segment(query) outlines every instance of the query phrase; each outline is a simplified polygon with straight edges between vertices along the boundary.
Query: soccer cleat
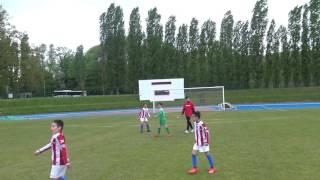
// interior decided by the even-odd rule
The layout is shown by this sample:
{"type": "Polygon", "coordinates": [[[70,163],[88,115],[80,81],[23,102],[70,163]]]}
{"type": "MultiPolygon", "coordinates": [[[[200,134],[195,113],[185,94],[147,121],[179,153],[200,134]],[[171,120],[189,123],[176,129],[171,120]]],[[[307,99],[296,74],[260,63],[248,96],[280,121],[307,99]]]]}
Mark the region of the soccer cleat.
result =
{"type": "Polygon", "coordinates": [[[214,174],[216,172],[216,168],[214,166],[212,169],[211,167],[208,171],[209,174],[214,174]]]}
{"type": "Polygon", "coordinates": [[[192,167],[189,171],[188,169],[188,173],[191,174],[196,174],[198,172],[198,168],[192,167]]]}
{"type": "Polygon", "coordinates": [[[171,134],[167,134],[167,137],[172,137],[172,135],[171,134]]]}
{"type": "Polygon", "coordinates": [[[195,131],[193,129],[189,132],[193,133],[195,131]]]}
{"type": "Polygon", "coordinates": [[[160,136],[158,135],[154,135],[155,138],[156,136],[156,138],[160,136]]]}
{"type": "Polygon", "coordinates": [[[190,132],[187,130],[185,130],[185,133],[188,134],[190,132]]]}
{"type": "Polygon", "coordinates": [[[152,132],[149,130],[147,130],[147,132],[152,132]]]}

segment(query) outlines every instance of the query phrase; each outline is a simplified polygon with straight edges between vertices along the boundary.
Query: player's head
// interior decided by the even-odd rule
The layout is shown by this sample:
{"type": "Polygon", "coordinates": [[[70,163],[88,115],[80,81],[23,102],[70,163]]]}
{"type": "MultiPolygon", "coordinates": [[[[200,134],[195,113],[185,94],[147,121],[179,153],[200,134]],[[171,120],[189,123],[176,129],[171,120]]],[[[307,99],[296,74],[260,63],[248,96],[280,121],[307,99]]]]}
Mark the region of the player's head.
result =
{"type": "Polygon", "coordinates": [[[145,104],[144,103],[143,108],[147,108],[148,106],[149,105],[145,104]]]}
{"type": "Polygon", "coordinates": [[[157,104],[158,109],[159,108],[162,108],[163,106],[163,102],[162,104],[161,102],[157,104]]]}
{"type": "Polygon", "coordinates": [[[190,97],[186,96],[185,99],[187,102],[191,101],[190,97]]]}
{"type": "Polygon", "coordinates": [[[193,116],[193,120],[197,122],[200,120],[201,116],[201,115],[200,111],[195,111],[197,112],[194,112],[193,116]]]}
{"type": "Polygon", "coordinates": [[[51,129],[52,133],[57,133],[61,131],[62,129],[63,131],[64,123],[62,120],[54,120],[51,125],[51,129]]]}

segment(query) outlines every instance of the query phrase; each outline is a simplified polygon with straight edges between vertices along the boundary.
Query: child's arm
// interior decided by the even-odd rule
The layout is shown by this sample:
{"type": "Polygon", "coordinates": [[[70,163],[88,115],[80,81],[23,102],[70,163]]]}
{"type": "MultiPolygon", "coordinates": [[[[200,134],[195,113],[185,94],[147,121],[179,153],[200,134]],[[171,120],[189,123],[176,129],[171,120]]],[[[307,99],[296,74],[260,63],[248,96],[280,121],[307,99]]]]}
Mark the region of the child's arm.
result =
{"type": "Polygon", "coordinates": [[[206,143],[205,141],[205,146],[208,146],[210,141],[210,135],[208,127],[205,123],[204,125],[205,135],[206,143]]]}
{"type": "Polygon", "coordinates": [[[57,137],[57,141],[59,144],[61,148],[61,152],[64,153],[65,153],[66,158],[67,162],[67,164],[66,164],[69,169],[71,166],[70,160],[69,157],[68,149],[66,145],[65,138],[65,137],[61,135],[57,137]]]}
{"type": "Polygon", "coordinates": [[[35,151],[35,153],[33,154],[38,155],[50,149],[51,147],[51,143],[48,143],[48,144],[35,151]]]}
{"type": "Polygon", "coordinates": [[[183,108],[181,114],[181,116],[183,116],[185,112],[185,105],[184,103],[183,108]]]}

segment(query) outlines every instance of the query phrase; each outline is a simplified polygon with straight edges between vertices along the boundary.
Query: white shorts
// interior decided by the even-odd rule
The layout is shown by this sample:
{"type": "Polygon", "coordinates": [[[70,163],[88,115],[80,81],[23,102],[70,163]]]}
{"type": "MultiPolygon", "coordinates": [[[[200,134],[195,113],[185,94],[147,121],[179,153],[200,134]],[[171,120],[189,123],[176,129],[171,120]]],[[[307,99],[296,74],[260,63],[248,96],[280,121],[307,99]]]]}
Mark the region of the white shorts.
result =
{"type": "Polygon", "coordinates": [[[54,179],[58,178],[66,176],[65,175],[67,170],[67,166],[65,165],[52,165],[51,173],[50,174],[50,178],[54,179]]]}
{"type": "Polygon", "coordinates": [[[140,118],[140,121],[143,122],[148,122],[148,118],[140,118]]]}
{"type": "Polygon", "coordinates": [[[209,152],[210,148],[209,149],[209,145],[205,146],[199,146],[195,143],[193,147],[193,151],[194,150],[198,151],[202,153],[207,152],[209,152]]]}

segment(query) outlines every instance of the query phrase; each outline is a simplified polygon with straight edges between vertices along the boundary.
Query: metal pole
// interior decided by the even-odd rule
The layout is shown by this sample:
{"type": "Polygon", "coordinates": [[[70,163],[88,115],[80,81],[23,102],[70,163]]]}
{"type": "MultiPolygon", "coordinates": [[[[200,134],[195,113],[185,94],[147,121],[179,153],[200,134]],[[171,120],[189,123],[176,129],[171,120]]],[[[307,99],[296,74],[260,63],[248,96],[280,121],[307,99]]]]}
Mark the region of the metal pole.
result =
{"type": "Polygon", "coordinates": [[[223,102],[222,106],[223,104],[223,110],[225,110],[225,97],[224,86],[222,86],[222,90],[223,102]]]}

